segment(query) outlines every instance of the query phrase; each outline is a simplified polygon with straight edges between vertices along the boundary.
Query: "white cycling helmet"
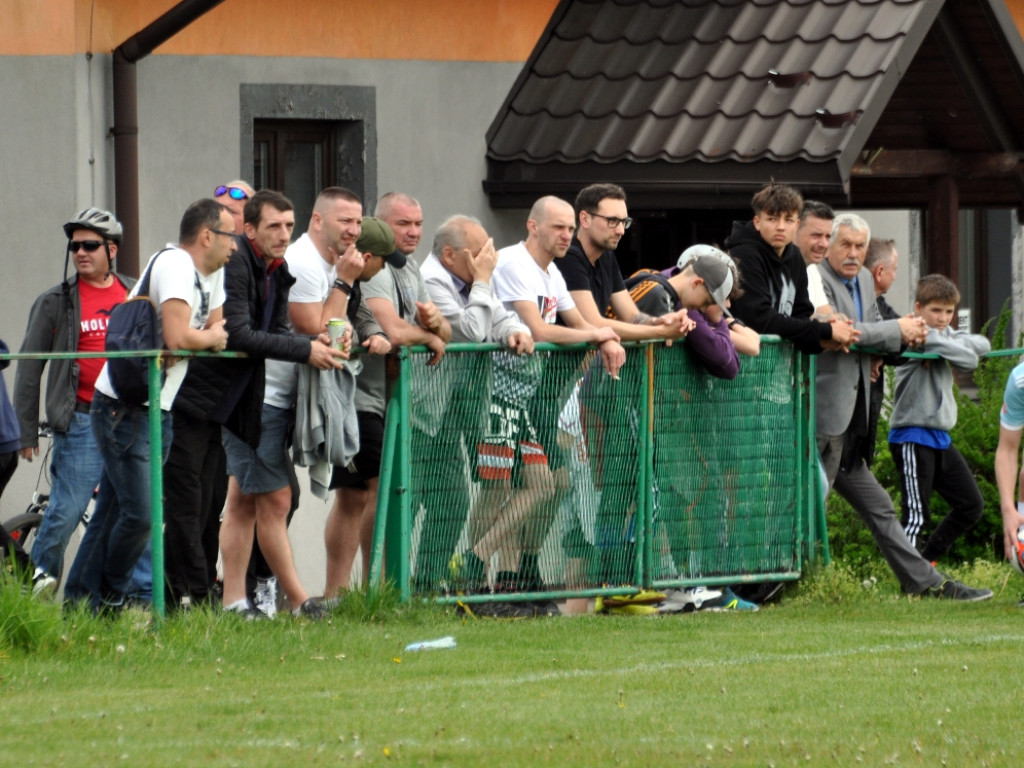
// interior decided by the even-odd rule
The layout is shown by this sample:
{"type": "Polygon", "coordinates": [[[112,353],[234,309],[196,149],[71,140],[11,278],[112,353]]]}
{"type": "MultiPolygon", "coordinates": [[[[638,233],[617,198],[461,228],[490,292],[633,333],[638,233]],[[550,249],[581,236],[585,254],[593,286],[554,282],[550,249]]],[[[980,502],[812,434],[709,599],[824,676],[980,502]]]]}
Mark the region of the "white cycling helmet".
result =
{"type": "Polygon", "coordinates": [[[110,212],[94,207],[90,207],[77,213],[71,220],[64,224],[63,228],[66,235],[70,240],[74,231],[78,229],[86,229],[97,233],[106,239],[118,244],[122,242],[123,230],[121,224],[110,212]]]}

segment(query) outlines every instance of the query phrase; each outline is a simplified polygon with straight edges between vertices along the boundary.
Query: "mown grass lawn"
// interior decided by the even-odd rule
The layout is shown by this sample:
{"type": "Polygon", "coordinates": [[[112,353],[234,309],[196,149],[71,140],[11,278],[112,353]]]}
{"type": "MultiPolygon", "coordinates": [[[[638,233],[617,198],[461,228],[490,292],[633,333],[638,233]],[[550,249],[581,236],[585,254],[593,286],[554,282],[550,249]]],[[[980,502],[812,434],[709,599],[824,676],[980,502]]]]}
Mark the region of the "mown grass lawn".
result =
{"type": "Polygon", "coordinates": [[[5,724],[0,764],[62,766],[318,766],[343,764],[484,766],[703,765],[713,766],[858,765],[996,766],[1020,763],[1012,738],[1024,696],[1024,610],[1017,608],[1019,579],[990,602],[970,605],[902,598],[884,589],[858,595],[859,586],[818,582],[790,591],[781,602],[752,615],[702,613],[660,617],[596,616],[505,622],[463,619],[447,608],[421,607],[383,609],[373,619],[341,613],[325,625],[285,619],[251,625],[199,613],[169,620],[155,633],[138,614],[107,624],[81,616],[62,620],[57,606],[25,606],[20,595],[0,596],[0,620],[10,629],[12,606],[22,606],[38,624],[37,640],[8,645],[0,664],[0,710],[5,724]],[[453,634],[456,649],[405,653],[407,643],[453,634]]]}

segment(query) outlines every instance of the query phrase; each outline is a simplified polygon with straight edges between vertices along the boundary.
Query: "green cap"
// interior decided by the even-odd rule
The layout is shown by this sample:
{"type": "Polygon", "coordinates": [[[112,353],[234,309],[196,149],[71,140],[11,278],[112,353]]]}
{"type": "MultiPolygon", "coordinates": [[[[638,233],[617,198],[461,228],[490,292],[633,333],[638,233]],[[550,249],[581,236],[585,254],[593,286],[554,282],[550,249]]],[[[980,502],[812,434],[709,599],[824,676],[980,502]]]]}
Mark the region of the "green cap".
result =
{"type": "Polygon", "coordinates": [[[393,232],[388,224],[380,219],[372,217],[363,217],[361,234],[356,243],[356,248],[361,252],[381,257],[389,264],[397,268],[404,267],[407,260],[405,254],[396,250],[393,232]]]}

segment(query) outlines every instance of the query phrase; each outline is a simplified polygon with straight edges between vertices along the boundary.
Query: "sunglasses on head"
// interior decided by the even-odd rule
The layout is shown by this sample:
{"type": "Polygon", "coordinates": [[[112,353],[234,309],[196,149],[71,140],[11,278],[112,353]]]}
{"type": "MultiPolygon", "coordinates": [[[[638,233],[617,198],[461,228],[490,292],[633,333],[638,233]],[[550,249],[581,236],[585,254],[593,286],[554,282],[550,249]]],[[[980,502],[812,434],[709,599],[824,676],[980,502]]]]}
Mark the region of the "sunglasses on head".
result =
{"type": "Polygon", "coordinates": [[[247,192],[240,188],[221,185],[215,189],[215,197],[218,197],[226,193],[234,200],[246,200],[250,197],[247,192]]]}
{"type": "Polygon", "coordinates": [[[82,241],[71,241],[69,244],[68,249],[70,253],[77,253],[79,249],[81,249],[88,253],[92,253],[98,250],[103,245],[103,241],[95,240],[86,240],[82,241]]]}

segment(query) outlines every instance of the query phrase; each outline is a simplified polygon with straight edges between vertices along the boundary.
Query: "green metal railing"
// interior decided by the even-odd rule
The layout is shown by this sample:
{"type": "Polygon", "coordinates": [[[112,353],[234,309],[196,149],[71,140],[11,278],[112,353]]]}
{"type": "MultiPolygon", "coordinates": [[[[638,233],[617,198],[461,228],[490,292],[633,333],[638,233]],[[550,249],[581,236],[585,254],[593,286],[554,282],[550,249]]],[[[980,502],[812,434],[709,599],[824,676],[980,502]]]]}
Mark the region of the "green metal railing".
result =
{"type": "MultiPolygon", "coordinates": [[[[594,509],[584,525],[551,544],[567,523],[558,516],[582,501],[578,481],[543,490],[550,497],[523,519],[528,535],[545,534],[548,551],[570,546],[585,554],[589,572],[573,578],[547,552],[543,588],[514,592],[523,599],[629,593],[639,588],[797,579],[807,561],[829,556],[814,431],[814,361],[774,337],[764,336],[761,356],[746,359],[736,381],[716,380],[685,359],[685,343],[633,345],[618,383],[602,376],[590,347],[537,344],[534,392],[522,402],[548,451],[550,466],[559,472],[569,466],[582,476],[600,469],[601,496],[628,505],[594,509]],[[579,401],[589,421],[575,441],[601,456],[569,457],[553,430],[580,381],[579,401]],[[599,524],[607,529],[605,541],[599,537],[599,524]]],[[[369,583],[378,586],[384,575],[398,585],[404,601],[416,594],[470,602],[509,597],[461,594],[451,566],[456,547],[474,543],[465,536],[481,487],[472,476],[478,439],[486,432],[483,415],[495,394],[494,361],[515,362],[497,345],[450,344],[440,366],[428,370],[426,348],[399,349],[400,370],[389,401],[369,583]],[[434,534],[423,525],[435,505],[465,492],[470,502],[462,515],[440,519],[453,550],[428,553],[425,560],[413,548],[434,534]],[[457,478],[449,488],[434,482],[443,477],[457,478]],[[429,564],[435,576],[416,581],[429,564]],[[451,440],[450,429],[457,428],[459,440],[451,440]]],[[[153,584],[164,583],[162,432],[160,414],[160,370],[166,350],[109,353],[11,353],[0,355],[5,360],[149,357],[150,462],[153,584]]],[[[153,588],[153,611],[159,619],[165,615],[164,590],[153,588]]],[[[176,352],[175,357],[244,357],[243,353],[176,352]]],[[[987,357],[1021,356],[1023,349],[991,351],[987,357]]],[[[904,357],[937,358],[933,354],[906,352],[904,357]]]]}
{"type": "MultiPolygon", "coordinates": [[[[736,381],[717,380],[688,359],[685,345],[632,345],[618,382],[603,373],[590,348],[539,344],[532,360],[515,360],[497,345],[451,344],[438,367],[427,368],[425,348],[399,351],[401,364],[388,413],[376,533],[386,532],[386,577],[398,585],[403,599],[428,595],[442,601],[508,599],[510,594],[483,595],[459,571],[488,527],[478,523],[481,516],[507,531],[483,550],[492,570],[513,572],[525,561],[520,553],[537,554],[542,579],[501,584],[517,598],[527,599],[628,593],[640,588],[797,579],[809,558],[829,558],[813,425],[813,360],[773,337],[764,337],[761,356],[745,359],[736,381]],[[475,473],[479,443],[486,442],[488,408],[512,391],[514,404],[527,413],[553,473],[538,482],[525,462],[516,466],[518,477],[494,499],[475,473]],[[573,430],[556,428],[574,397],[582,413],[573,430]]],[[[374,560],[369,583],[377,584],[383,575],[374,560]]],[[[385,545],[375,540],[374,554],[385,545]]]]}
{"type": "MultiPolygon", "coordinates": [[[[158,619],[164,619],[166,610],[164,590],[162,586],[164,582],[163,501],[162,425],[160,401],[161,381],[160,374],[164,356],[172,354],[165,350],[147,350],[141,351],[107,352],[85,352],[11,353],[0,355],[0,359],[15,360],[52,360],[63,359],[148,357],[150,468],[151,552],[153,579],[152,602],[153,612],[158,619]]],[[[219,353],[180,350],[173,353],[173,357],[245,357],[244,353],[223,352],[219,353]]]]}

